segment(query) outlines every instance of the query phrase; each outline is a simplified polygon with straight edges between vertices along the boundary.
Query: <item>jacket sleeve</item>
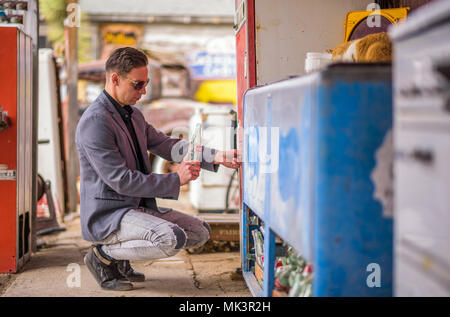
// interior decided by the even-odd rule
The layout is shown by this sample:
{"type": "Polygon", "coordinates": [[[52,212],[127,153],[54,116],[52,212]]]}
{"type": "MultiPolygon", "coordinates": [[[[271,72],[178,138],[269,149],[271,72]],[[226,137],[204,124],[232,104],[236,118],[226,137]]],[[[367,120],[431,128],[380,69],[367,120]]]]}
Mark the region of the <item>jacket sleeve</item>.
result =
{"type": "MultiPolygon", "coordinates": [[[[164,133],[156,129],[150,124],[146,123],[147,147],[149,151],[169,161],[181,162],[188,153],[189,142],[185,140],[168,136],[164,133]]],[[[202,156],[201,167],[210,171],[217,172],[219,165],[212,162],[217,151],[214,149],[202,146],[202,156]]]]}
{"type": "Polygon", "coordinates": [[[107,123],[107,119],[99,114],[85,118],[79,122],[77,142],[79,147],[83,149],[86,157],[92,167],[103,181],[118,193],[126,196],[152,198],[159,197],[177,199],[179,195],[180,185],[179,177],[177,173],[160,174],[145,174],[137,170],[132,170],[127,167],[126,162],[119,149],[116,143],[114,131],[107,123]]]}

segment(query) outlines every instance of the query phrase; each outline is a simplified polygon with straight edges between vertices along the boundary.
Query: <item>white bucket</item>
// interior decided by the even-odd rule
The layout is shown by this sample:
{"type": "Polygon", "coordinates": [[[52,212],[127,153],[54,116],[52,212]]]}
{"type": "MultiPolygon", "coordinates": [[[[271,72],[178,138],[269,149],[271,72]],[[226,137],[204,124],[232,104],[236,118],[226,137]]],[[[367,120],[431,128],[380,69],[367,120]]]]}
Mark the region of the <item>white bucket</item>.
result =
{"type": "Polygon", "coordinates": [[[321,69],[330,63],[331,63],[332,59],[332,54],[327,53],[313,52],[309,52],[306,54],[305,65],[305,71],[306,73],[310,73],[321,69]]]}

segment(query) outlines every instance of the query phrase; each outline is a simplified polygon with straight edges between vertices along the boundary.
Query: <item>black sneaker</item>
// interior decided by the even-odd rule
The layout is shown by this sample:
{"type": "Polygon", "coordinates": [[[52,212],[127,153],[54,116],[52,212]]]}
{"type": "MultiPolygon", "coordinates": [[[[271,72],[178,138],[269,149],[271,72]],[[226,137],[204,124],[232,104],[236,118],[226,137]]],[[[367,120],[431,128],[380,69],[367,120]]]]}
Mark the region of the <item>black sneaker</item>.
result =
{"type": "Polygon", "coordinates": [[[126,281],[119,281],[117,274],[116,261],[111,261],[101,256],[101,255],[95,246],[94,248],[89,251],[84,258],[84,262],[102,289],[108,290],[121,291],[125,291],[132,290],[133,286],[130,282],[126,281]]]}
{"type": "Polygon", "coordinates": [[[145,275],[141,273],[137,272],[135,272],[133,268],[131,266],[129,261],[127,260],[118,260],[117,263],[117,268],[123,278],[125,278],[131,282],[144,282],[145,280],[145,275]]]}

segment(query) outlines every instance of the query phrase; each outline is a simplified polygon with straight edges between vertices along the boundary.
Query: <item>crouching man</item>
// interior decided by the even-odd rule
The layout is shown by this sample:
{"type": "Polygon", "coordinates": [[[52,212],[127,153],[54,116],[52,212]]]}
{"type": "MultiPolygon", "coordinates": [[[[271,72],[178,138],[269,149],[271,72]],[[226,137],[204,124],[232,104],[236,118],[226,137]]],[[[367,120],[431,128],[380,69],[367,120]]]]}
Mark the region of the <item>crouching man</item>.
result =
{"type": "Polygon", "coordinates": [[[144,281],[145,275],[134,271],[128,260],[149,260],[173,256],[182,249],[199,247],[208,241],[211,229],[208,224],[197,218],[172,209],[158,207],[155,198],[178,199],[180,187],[199,176],[200,168],[216,172],[220,164],[233,169],[239,167],[236,151],[219,151],[202,147],[202,162],[187,161],[188,141],[170,137],[157,130],[146,122],[140,110],[133,106],[146,92],[146,87],[149,81],[146,55],[134,48],[126,47],[115,50],[106,62],[106,82],[105,89],[83,114],[77,127],[76,140],[81,170],[80,199],[80,211],[82,238],[93,242],[93,247],[86,255],[84,261],[89,270],[102,288],[109,290],[129,290],[133,288],[132,282],[144,281]],[[177,172],[165,174],[152,174],[148,158],[147,150],[167,160],[180,162],[177,172]]]}

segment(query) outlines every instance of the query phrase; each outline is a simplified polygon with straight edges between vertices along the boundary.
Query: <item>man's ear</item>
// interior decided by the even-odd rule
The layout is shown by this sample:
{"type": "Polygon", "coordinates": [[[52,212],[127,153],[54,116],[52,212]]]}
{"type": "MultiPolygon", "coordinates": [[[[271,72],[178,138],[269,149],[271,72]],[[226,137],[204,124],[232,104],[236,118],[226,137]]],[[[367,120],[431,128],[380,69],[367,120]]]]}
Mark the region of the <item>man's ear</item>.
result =
{"type": "Polygon", "coordinates": [[[118,84],[119,86],[119,76],[117,72],[113,72],[111,75],[111,80],[112,84],[117,86],[118,84]]]}

